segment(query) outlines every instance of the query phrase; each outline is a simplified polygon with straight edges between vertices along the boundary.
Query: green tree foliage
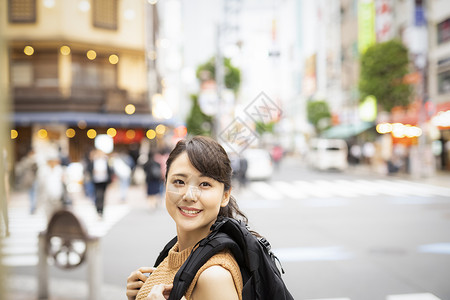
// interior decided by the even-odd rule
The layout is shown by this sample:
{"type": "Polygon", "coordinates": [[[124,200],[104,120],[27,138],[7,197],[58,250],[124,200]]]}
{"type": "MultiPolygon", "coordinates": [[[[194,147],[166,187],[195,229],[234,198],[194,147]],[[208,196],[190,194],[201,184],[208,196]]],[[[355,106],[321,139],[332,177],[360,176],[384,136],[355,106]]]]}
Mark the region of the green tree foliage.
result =
{"type": "Polygon", "coordinates": [[[263,122],[255,122],[255,128],[258,134],[262,135],[263,133],[268,132],[273,133],[274,131],[274,127],[276,123],[274,122],[265,123],[263,122]]]}
{"type": "Polygon", "coordinates": [[[331,115],[329,107],[327,102],[322,100],[311,100],[307,102],[307,116],[308,120],[315,128],[319,133],[329,127],[331,122],[331,115]]]}
{"type": "Polygon", "coordinates": [[[191,95],[192,107],[190,113],[186,120],[187,130],[190,135],[202,135],[211,136],[211,132],[213,124],[213,118],[207,115],[202,112],[198,102],[198,95],[193,94],[191,95]]]}
{"type": "Polygon", "coordinates": [[[362,102],[367,96],[371,95],[375,96],[381,109],[389,112],[394,106],[405,106],[410,103],[412,90],[411,86],[402,82],[403,77],[409,72],[408,68],[409,62],[407,49],[400,41],[394,40],[376,44],[368,48],[361,58],[361,65],[359,85],[360,94],[362,102]]]}
{"type": "MultiPolygon", "coordinates": [[[[236,93],[239,89],[241,78],[240,70],[236,67],[231,64],[231,59],[224,57],[225,87],[232,90],[236,93]]],[[[196,74],[198,79],[202,82],[208,80],[215,80],[215,56],[205,63],[201,65],[197,68],[196,74]]]]}

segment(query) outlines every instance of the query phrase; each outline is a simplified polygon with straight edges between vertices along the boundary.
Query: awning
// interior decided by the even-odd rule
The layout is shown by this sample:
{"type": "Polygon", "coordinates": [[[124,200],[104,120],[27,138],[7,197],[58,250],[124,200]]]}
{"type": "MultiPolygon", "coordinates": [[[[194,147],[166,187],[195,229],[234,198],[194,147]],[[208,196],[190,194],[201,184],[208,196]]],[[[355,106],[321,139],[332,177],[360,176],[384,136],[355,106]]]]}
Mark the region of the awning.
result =
{"type": "Polygon", "coordinates": [[[358,122],[360,123],[350,124],[343,124],[335,126],[325,131],[321,134],[321,137],[325,138],[329,138],[344,139],[358,135],[367,130],[375,126],[375,124],[371,122],[358,122]]]}
{"type": "Polygon", "coordinates": [[[12,121],[15,126],[28,126],[35,123],[50,124],[64,124],[70,126],[76,126],[80,121],[84,121],[88,127],[105,127],[109,126],[127,128],[146,128],[153,127],[159,124],[163,124],[167,126],[173,126],[177,125],[173,119],[167,120],[160,120],[156,119],[150,114],[136,114],[130,115],[122,114],[77,112],[16,112],[12,114],[12,121]]]}

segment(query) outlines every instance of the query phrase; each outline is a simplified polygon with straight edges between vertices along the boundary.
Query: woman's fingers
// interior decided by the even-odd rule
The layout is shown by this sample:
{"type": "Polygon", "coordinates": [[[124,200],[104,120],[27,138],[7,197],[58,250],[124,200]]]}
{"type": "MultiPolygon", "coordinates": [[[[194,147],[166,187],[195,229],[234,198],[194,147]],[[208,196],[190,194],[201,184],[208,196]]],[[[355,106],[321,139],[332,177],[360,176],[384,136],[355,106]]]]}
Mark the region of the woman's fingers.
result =
{"type": "Polygon", "coordinates": [[[161,300],[168,299],[173,286],[172,284],[166,285],[168,284],[158,284],[153,287],[147,297],[146,300],[161,300]]]}
{"type": "Polygon", "coordinates": [[[137,295],[139,290],[131,290],[127,289],[126,294],[126,295],[128,298],[129,299],[135,299],[135,298],[137,295]]]}
{"type": "Polygon", "coordinates": [[[132,282],[140,280],[141,281],[145,282],[147,280],[147,276],[143,274],[145,273],[149,273],[151,274],[154,270],[156,268],[148,267],[142,267],[137,270],[131,273],[129,277],[127,278],[127,282],[132,282]]]}
{"type": "Polygon", "coordinates": [[[142,267],[137,270],[140,271],[142,273],[151,273],[156,269],[153,267],[142,267]]]}
{"type": "Polygon", "coordinates": [[[171,291],[173,287],[173,284],[167,284],[169,285],[164,285],[163,296],[167,299],[168,299],[171,291]]]}
{"type": "Polygon", "coordinates": [[[144,282],[142,281],[133,281],[135,282],[131,282],[127,283],[127,289],[134,289],[138,290],[139,289],[143,286],[144,282]]]}
{"type": "Polygon", "coordinates": [[[141,288],[148,277],[143,274],[147,273],[151,274],[154,270],[156,268],[148,267],[142,267],[137,270],[132,272],[127,279],[127,287],[126,294],[128,298],[128,300],[134,300],[138,293],[140,288],[141,288]]]}

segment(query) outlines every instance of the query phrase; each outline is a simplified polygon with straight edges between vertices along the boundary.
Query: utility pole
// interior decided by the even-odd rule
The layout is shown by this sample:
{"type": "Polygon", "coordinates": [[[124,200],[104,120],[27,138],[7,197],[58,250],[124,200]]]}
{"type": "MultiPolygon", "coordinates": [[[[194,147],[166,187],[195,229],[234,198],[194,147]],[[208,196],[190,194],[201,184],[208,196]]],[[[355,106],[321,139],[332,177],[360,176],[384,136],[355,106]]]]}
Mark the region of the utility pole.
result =
{"type": "Polygon", "coordinates": [[[414,27],[415,41],[416,45],[423,45],[414,50],[414,64],[417,70],[420,74],[420,80],[417,87],[417,92],[420,103],[418,115],[418,126],[423,130],[422,135],[418,137],[418,144],[415,152],[411,153],[412,159],[411,173],[414,177],[419,178],[428,176],[430,172],[430,168],[434,167],[434,164],[430,165],[427,165],[429,153],[427,151],[427,138],[424,126],[426,123],[426,113],[425,105],[428,100],[428,49],[428,30],[426,17],[427,5],[426,0],[415,0],[414,15],[414,27]]]}
{"type": "Polygon", "coordinates": [[[223,19],[216,27],[216,46],[215,69],[215,78],[217,93],[217,108],[214,120],[213,136],[217,139],[223,129],[222,126],[222,121],[225,113],[223,105],[224,105],[225,83],[224,53],[224,49],[228,44],[237,43],[237,36],[240,28],[238,23],[239,19],[239,15],[241,10],[242,0],[223,0],[223,19]]]}
{"type": "Polygon", "coordinates": [[[224,85],[224,60],[222,50],[222,26],[219,22],[216,29],[216,46],[215,69],[215,77],[217,93],[217,105],[216,114],[214,120],[213,136],[217,139],[220,134],[222,130],[221,125],[221,121],[222,117],[220,112],[221,110],[222,101],[224,85]]]}

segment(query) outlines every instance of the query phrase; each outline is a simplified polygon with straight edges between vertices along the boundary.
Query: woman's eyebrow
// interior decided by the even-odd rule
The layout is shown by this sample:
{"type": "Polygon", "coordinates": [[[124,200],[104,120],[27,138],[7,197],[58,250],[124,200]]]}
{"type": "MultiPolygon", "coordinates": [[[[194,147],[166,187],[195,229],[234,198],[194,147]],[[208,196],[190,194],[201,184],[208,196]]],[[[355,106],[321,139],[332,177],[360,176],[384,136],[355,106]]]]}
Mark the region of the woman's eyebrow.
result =
{"type": "Polygon", "coordinates": [[[178,174],[174,174],[170,175],[173,176],[184,177],[184,178],[188,177],[186,174],[182,173],[176,173],[178,174]]]}
{"type": "MultiPolygon", "coordinates": [[[[187,178],[192,176],[194,175],[189,175],[182,173],[177,173],[175,174],[170,175],[173,176],[187,178]]],[[[206,177],[207,178],[212,178],[209,176],[204,174],[200,174],[198,177],[202,178],[206,177]]]]}

